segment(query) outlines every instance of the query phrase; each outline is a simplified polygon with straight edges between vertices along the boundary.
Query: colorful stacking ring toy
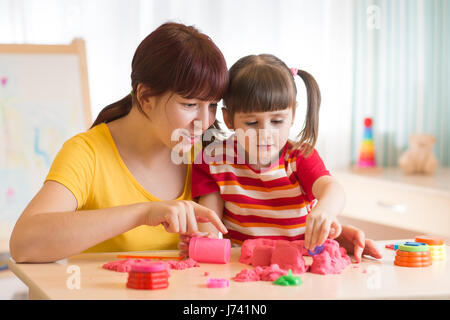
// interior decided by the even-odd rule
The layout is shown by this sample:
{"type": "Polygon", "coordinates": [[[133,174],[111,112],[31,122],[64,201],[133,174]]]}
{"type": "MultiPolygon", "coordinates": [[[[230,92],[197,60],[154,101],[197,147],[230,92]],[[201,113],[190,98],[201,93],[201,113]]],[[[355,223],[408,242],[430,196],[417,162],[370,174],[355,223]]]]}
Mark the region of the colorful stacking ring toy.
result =
{"type": "Polygon", "coordinates": [[[424,243],[414,242],[408,242],[399,245],[394,262],[395,265],[405,267],[426,267],[431,265],[432,263],[431,253],[428,245],[424,243]]]}
{"type": "Polygon", "coordinates": [[[416,242],[420,242],[428,244],[431,254],[432,260],[446,260],[446,250],[443,237],[442,238],[423,235],[421,236],[417,236],[415,239],[416,242]]]}
{"type": "Polygon", "coordinates": [[[169,283],[168,282],[168,274],[167,267],[166,263],[160,262],[142,262],[133,264],[130,271],[128,276],[127,287],[135,289],[145,289],[150,290],[167,288],[169,283]]]}

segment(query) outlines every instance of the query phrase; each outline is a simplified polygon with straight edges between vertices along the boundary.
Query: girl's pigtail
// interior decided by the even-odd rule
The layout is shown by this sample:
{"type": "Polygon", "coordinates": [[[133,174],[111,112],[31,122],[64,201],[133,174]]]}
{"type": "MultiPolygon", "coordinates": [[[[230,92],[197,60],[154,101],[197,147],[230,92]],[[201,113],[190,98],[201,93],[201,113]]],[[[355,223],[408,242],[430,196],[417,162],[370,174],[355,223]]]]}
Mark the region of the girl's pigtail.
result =
{"type": "Polygon", "coordinates": [[[127,96],[122,99],[103,108],[92,125],[91,128],[101,123],[107,123],[122,117],[128,114],[132,107],[132,94],[128,94],[127,96]]]}
{"type": "Polygon", "coordinates": [[[295,147],[300,149],[306,157],[310,155],[314,148],[318,137],[319,115],[319,110],[321,101],[321,97],[320,92],[318,85],[313,76],[306,72],[302,70],[296,70],[296,74],[300,76],[304,82],[306,87],[307,95],[307,104],[306,119],[304,127],[298,136],[298,139],[295,147]]]}

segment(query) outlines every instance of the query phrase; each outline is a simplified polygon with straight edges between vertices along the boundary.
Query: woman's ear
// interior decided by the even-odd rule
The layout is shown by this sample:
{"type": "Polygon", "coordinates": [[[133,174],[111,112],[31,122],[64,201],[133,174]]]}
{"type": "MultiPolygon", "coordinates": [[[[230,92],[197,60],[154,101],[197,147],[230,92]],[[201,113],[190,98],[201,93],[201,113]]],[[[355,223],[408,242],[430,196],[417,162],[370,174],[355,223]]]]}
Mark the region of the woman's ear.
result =
{"type": "Polygon", "coordinates": [[[229,130],[234,130],[233,121],[232,121],[230,113],[229,114],[228,109],[224,107],[223,109],[222,107],[222,113],[224,121],[229,130]]]}
{"type": "Polygon", "coordinates": [[[139,83],[137,87],[136,94],[136,99],[139,105],[144,113],[148,114],[151,112],[153,104],[152,101],[152,97],[150,88],[141,83],[139,83]]]}

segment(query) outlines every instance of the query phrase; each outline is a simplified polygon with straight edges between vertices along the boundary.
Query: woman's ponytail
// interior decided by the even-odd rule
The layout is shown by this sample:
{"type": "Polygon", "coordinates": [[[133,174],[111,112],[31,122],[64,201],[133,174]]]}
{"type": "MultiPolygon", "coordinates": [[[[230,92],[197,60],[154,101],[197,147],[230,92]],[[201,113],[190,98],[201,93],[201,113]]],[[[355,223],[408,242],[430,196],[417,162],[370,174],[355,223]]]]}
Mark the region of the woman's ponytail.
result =
{"type": "Polygon", "coordinates": [[[318,85],[313,76],[306,72],[302,70],[297,70],[297,74],[301,77],[305,84],[307,93],[307,105],[306,118],[304,127],[298,136],[299,139],[296,145],[303,152],[305,156],[309,156],[313,150],[315,146],[318,137],[319,119],[319,110],[321,101],[321,97],[320,92],[318,85]]]}
{"type": "Polygon", "coordinates": [[[101,123],[107,123],[122,117],[128,114],[132,107],[132,95],[128,94],[127,96],[122,99],[103,108],[92,125],[91,128],[101,123]]]}

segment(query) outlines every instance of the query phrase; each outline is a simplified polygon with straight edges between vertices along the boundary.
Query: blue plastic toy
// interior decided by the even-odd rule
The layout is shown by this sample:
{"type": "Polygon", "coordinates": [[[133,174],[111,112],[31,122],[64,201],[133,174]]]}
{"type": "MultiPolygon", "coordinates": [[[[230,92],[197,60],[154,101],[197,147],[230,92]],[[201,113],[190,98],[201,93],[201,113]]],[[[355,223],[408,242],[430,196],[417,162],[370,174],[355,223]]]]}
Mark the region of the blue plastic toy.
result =
{"type": "Polygon", "coordinates": [[[324,245],[319,245],[321,246],[316,246],[312,252],[309,250],[307,250],[309,255],[312,256],[317,255],[315,254],[320,254],[323,250],[324,249],[324,245]]]}

